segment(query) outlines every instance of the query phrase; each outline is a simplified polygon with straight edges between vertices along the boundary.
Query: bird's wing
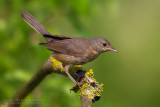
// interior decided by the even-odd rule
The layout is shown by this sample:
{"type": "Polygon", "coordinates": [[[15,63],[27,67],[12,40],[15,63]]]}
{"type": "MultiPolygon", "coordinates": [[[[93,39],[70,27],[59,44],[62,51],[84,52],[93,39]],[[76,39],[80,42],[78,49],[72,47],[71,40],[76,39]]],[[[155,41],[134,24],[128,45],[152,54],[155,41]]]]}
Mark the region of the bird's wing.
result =
{"type": "Polygon", "coordinates": [[[75,56],[81,56],[85,54],[85,52],[86,54],[89,48],[87,44],[89,42],[79,42],[78,38],[77,40],[75,39],[64,39],[66,40],[61,40],[47,43],[43,43],[39,44],[42,45],[46,47],[50,50],[58,52],[64,54],[75,56]]]}

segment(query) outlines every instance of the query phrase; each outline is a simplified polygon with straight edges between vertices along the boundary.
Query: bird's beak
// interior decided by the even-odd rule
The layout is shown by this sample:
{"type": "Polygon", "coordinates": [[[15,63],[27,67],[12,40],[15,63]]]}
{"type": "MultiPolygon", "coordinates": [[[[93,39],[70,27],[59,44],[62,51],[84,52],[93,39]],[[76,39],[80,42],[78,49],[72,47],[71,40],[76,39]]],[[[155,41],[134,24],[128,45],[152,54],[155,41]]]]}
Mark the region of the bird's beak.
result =
{"type": "Polygon", "coordinates": [[[114,49],[109,49],[112,51],[118,53],[118,51],[117,50],[113,48],[114,49]]]}
{"type": "Polygon", "coordinates": [[[116,49],[112,48],[107,48],[107,50],[112,51],[118,53],[118,51],[116,49]]]}

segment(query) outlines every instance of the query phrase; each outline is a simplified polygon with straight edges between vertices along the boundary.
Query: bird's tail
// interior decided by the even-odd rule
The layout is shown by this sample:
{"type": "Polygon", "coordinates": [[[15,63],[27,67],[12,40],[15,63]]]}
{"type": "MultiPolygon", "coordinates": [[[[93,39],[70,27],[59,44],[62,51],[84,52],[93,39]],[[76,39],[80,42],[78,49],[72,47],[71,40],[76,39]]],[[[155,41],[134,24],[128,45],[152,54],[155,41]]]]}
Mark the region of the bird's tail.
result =
{"type": "Polygon", "coordinates": [[[42,35],[51,35],[38,21],[30,14],[26,11],[22,11],[21,15],[24,20],[33,28],[39,33],[42,35]]]}

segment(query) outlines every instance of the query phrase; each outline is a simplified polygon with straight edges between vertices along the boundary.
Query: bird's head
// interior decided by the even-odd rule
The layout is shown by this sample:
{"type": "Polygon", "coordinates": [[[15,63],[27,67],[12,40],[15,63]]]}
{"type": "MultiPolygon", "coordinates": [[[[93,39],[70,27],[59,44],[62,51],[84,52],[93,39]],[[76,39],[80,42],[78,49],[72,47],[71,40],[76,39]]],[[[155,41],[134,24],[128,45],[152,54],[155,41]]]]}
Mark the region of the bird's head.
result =
{"type": "Polygon", "coordinates": [[[91,44],[95,50],[99,53],[100,53],[108,51],[112,51],[118,53],[118,51],[111,45],[109,41],[104,38],[100,37],[97,37],[89,39],[91,40],[91,44]]]}

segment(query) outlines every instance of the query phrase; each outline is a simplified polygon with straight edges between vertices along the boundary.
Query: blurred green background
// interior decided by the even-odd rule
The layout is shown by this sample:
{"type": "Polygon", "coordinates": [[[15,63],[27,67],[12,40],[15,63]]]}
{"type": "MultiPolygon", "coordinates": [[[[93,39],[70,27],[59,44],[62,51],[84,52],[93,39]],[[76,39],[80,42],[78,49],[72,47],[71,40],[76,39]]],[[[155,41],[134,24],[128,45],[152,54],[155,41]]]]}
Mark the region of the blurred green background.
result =
{"type": "MultiPolygon", "coordinates": [[[[38,43],[45,41],[39,34],[26,23],[22,19],[20,14],[22,10],[25,10],[32,14],[41,24],[45,26],[47,30],[53,34],[57,34],[78,37],[106,37],[119,52],[118,54],[111,52],[105,53],[101,55],[94,61],[83,66],[87,69],[93,68],[95,74],[95,78],[101,83],[104,83],[104,90],[101,99],[93,104],[93,107],[160,107],[160,31],[160,0],[82,0],[48,0],[44,1],[40,0],[1,0],[0,3],[0,104],[12,98],[16,91],[22,87],[42,65],[49,57],[50,53],[46,48],[38,45],[38,43]]],[[[70,93],[69,90],[74,84],[70,79],[58,74],[50,74],[26,99],[26,101],[30,101],[38,99],[42,102],[39,104],[31,104],[23,103],[23,107],[74,107],[80,107],[81,103],[78,94],[70,93]]]]}

